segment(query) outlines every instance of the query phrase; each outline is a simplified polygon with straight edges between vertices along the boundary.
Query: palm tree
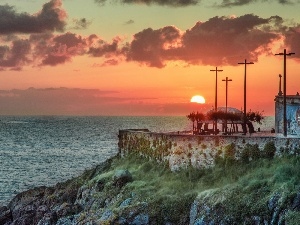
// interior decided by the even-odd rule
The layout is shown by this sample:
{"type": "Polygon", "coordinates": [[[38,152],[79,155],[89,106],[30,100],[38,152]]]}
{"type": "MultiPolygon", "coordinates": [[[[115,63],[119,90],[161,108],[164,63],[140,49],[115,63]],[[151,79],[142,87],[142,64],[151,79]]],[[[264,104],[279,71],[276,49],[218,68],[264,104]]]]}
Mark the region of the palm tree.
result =
{"type": "Polygon", "coordinates": [[[197,113],[193,112],[188,115],[187,116],[188,119],[192,121],[193,125],[193,133],[195,129],[194,121],[195,123],[196,119],[196,114],[197,113]]]}
{"type": "Polygon", "coordinates": [[[257,112],[259,111],[253,112],[250,110],[246,115],[248,121],[255,122],[259,124],[261,124],[261,122],[264,118],[262,113],[264,112],[257,112]]]}
{"type": "Polygon", "coordinates": [[[203,113],[197,111],[196,115],[195,116],[196,120],[197,124],[196,122],[197,128],[196,126],[197,133],[199,133],[202,126],[203,122],[201,124],[201,121],[204,121],[206,117],[203,113]]]}

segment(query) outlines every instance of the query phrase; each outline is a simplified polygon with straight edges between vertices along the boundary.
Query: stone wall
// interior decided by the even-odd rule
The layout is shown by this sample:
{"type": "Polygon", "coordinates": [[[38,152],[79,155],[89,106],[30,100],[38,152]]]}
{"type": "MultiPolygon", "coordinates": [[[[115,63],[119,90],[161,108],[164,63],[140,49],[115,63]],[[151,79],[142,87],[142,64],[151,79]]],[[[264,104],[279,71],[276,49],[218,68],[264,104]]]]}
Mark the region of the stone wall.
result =
{"type": "Polygon", "coordinates": [[[300,138],[293,138],[254,136],[227,136],[197,135],[187,135],[163,133],[155,133],[145,130],[138,130],[119,130],[119,153],[122,155],[126,155],[131,153],[138,154],[147,158],[167,163],[172,171],[174,171],[191,166],[197,168],[205,168],[213,166],[217,157],[224,157],[226,150],[230,146],[234,146],[234,156],[236,159],[240,159],[246,146],[254,146],[258,147],[259,151],[263,151],[267,143],[274,143],[276,150],[275,155],[281,156],[283,153],[290,154],[300,154],[300,138]]]}

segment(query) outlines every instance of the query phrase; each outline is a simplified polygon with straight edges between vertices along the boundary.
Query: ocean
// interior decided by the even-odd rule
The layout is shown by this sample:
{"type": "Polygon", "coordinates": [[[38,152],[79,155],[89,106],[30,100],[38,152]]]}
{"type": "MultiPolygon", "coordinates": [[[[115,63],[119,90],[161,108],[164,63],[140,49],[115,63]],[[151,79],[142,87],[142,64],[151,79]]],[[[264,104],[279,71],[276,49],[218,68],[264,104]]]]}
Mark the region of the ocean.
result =
{"type": "MultiPolygon", "coordinates": [[[[0,206],[4,205],[18,193],[34,187],[45,185],[50,186],[79,175],[85,170],[93,167],[118,153],[118,131],[121,129],[127,129],[146,128],[154,132],[167,132],[188,131],[192,129],[192,123],[184,116],[176,117],[174,116],[166,117],[90,117],[52,116],[29,116],[25,117],[1,116],[0,120],[0,206]]],[[[273,117],[268,117],[260,127],[264,130],[270,130],[273,124],[273,117]]]]}
{"type": "Polygon", "coordinates": [[[81,174],[85,169],[89,169],[111,157],[117,153],[118,149],[117,145],[118,141],[117,137],[119,129],[138,128],[146,128],[155,132],[178,131],[190,130],[192,125],[185,116],[179,117],[79,117],[57,116],[40,116],[24,117],[2,116],[0,122],[0,205],[7,204],[10,199],[16,194],[20,192],[34,187],[43,185],[50,186],[81,174]]]}

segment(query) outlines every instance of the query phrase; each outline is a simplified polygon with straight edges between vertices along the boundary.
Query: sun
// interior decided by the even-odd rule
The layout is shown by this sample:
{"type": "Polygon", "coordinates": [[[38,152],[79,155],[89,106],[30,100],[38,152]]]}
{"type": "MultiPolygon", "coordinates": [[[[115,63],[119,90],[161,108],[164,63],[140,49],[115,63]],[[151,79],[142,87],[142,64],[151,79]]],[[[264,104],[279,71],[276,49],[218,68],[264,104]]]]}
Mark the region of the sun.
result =
{"type": "Polygon", "coordinates": [[[192,97],[190,101],[193,102],[203,104],[205,103],[205,98],[204,97],[199,95],[196,95],[192,97]]]}

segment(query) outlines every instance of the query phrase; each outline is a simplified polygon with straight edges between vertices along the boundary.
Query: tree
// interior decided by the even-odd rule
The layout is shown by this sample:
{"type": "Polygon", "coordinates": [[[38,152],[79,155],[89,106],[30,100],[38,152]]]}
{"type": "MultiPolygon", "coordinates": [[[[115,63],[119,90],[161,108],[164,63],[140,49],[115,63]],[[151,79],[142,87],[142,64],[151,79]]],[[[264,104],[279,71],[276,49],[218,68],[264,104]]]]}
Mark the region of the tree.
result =
{"type": "Polygon", "coordinates": [[[188,119],[192,121],[193,125],[193,132],[195,129],[194,130],[195,126],[194,123],[196,120],[196,114],[197,113],[193,112],[188,115],[187,116],[188,119]]]}
{"type": "Polygon", "coordinates": [[[198,128],[199,127],[195,127],[195,121],[197,122],[196,125],[198,126],[198,123],[204,120],[205,120],[205,116],[204,114],[197,111],[196,113],[194,112],[193,112],[188,115],[187,116],[188,119],[192,121],[193,125],[193,131],[198,130],[198,128]]]}
{"type": "Polygon", "coordinates": [[[248,121],[253,122],[257,122],[255,123],[261,124],[261,122],[264,118],[263,116],[263,112],[257,112],[259,111],[254,112],[250,110],[246,115],[248,121]]]}

